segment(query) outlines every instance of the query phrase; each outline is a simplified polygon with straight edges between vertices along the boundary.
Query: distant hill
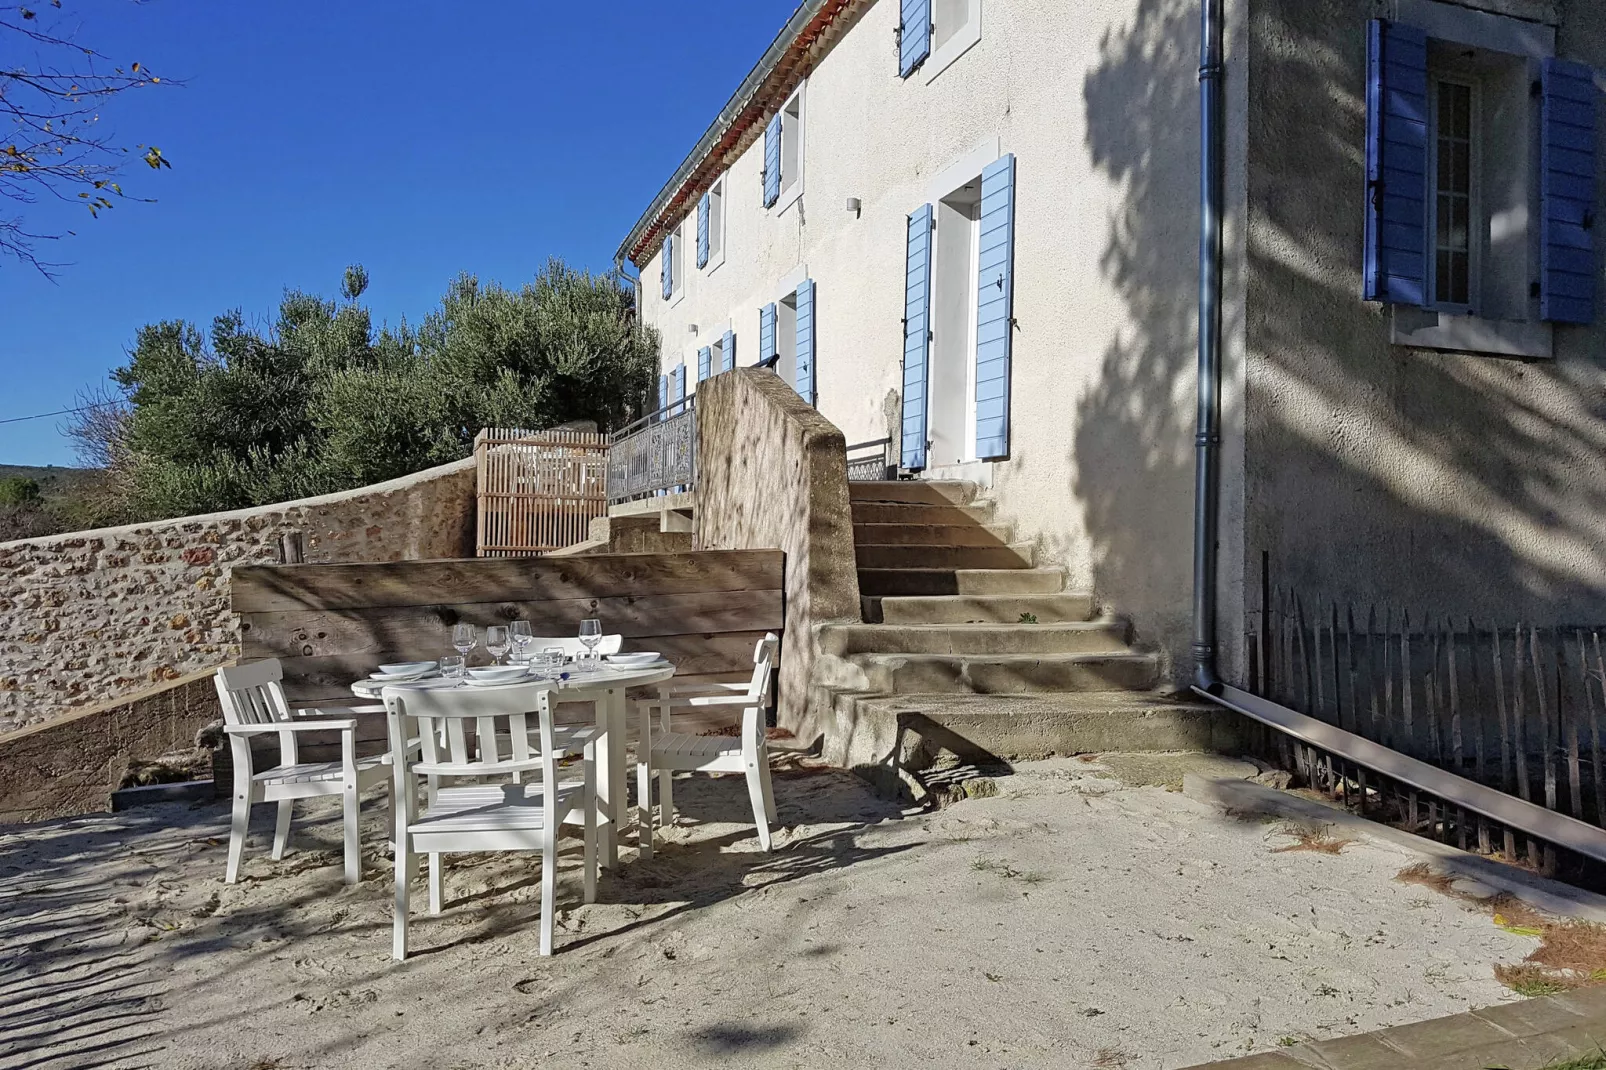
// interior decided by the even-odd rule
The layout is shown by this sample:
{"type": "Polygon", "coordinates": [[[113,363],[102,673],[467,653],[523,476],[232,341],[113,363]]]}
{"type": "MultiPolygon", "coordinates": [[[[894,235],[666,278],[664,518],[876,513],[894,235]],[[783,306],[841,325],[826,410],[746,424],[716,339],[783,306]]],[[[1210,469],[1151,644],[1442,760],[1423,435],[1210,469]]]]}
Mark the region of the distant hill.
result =
{"type": "Polygon", "coordinates": [[[37,506],[21,507],[0,507],[0,541],[41,536],[93,525],[93,518],[85,512],[85,493],[97,470],[58,466],[0,465],[0,479],[21,478],[34,480],[40,488],[40,501],[37,506]]]}

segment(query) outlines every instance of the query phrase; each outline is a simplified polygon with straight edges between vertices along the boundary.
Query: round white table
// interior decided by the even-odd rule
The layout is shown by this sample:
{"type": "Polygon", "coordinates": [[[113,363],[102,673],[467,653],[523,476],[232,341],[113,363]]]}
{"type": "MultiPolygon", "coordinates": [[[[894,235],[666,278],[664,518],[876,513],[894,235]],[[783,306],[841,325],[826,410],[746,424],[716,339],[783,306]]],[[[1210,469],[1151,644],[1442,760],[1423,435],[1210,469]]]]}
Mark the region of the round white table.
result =
{"type": "Polygon", "coordinates": [[[626,692],[628,688],[659,685],[674,677],[676,669],[669,663],[638,669],[602,669],[561,680],[544,681],[527,678],[501,685],[474,685],[462,683],[450,688],[438,676],[410,682],[390,683],[365,678],[351,684],[352,692],[363,699],[379,699],[384,688],[444,690],[471,692],[546,683],[559,692],[558,702],[591,702],[594,706],[602,757],[597,770],[598,813],[602,866],[617,866],[620,831],[628,819],[626,753],[626,692]]]}

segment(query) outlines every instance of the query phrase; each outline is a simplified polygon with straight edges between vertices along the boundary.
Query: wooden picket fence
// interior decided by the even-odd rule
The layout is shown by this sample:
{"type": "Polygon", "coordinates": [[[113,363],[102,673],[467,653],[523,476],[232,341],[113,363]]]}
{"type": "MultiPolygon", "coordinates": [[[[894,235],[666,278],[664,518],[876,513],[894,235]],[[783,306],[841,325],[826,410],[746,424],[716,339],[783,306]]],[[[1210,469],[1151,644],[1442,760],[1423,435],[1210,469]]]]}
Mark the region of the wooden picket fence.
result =
{"type": "MultiPolygon", "coordinates": [[[[1345,605],[1272,583],[1263,580],[1263,606],[1250,615],[1248,635],[1250,691],[1440,768],[1597,826],[1606,826],[1606,627],[1469,620],[1401,607],[1345,605]]],[[[1385,801],[1377,792],[1398,796],[1404,824],[1427,834],[1516,858],[1519,835],[1405,789],[1396,790],[1327,754],[1284,744],[1287,760],[1308,782],[1365,805],[1385,801]]],[[[1528,843],[1534,863],[1553,869],[1553,854],[1528,843]]]]}
{"type": "Polygon", "coordinates": [[[508,428],[486,428],[475,439],[478,480],[478,516],[477,557],[509,557],[538,555],[586,540],[592,519],[607,515],[607,472],[609,436],[603,433],[562,430],[534,431],[508,428]]]}

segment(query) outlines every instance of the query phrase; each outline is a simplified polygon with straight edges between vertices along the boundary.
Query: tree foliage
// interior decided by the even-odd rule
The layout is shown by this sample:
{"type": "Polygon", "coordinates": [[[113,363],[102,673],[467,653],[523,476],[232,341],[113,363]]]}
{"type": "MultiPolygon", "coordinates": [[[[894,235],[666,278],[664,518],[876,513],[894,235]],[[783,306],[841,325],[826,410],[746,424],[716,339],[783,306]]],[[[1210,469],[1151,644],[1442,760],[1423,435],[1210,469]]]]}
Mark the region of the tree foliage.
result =
{"type": "Polygon", "coordinates": [[[554,259],[527,285],[515,291],[465,275],[453,280],[439,306],[420,325],[377,328],[359,302],[368,278],[360,267],[347,268],[340,301],[287,291],[270,330],[253,329],[238,310],[217,316],[207,334],[188,322],[163,321],[140,328],[126,364],[112,372],[120,394],[95,398],[70,429],[84,461],[108,467],[105,487],[125,520],[168,517],[263,504],[358,487],[464,457],[483,426],[543,428],[574,420],[594,420],[604,428],[623,426],[641,413],[656,369],[657,335],[636,321],[631,292],[614,278],[573,270],[554,259]]]}
{"type": "MultiPolygon", "coordinates": [[[[117,179],[127,164],[137,159],[155,171],[171,166],[158,146],[141,144],[131,148],[101,124],[103,107],[115,96],[164,83],[138,61],[121,64],[77,40],[76,26],[60,0],[43,0],[44,12],[26,3],[0,10],[0,116],[10,128],[0,131],[0,196],[16,205],[32,205],[43,196],[82,205],[93,217],[126,197],[117,179]]],[[[48,273],[51,265],[37,259],[35,242],[61,235],[30,231],[22,215],[0,215],[0,251],[48,273]]]]}
{"type": "Polygon", "coordinates": [[[39,482],[31,478],[15,476],[0,479],[0,506],[27,506],[37,504],[42,498],[39,482]]]}

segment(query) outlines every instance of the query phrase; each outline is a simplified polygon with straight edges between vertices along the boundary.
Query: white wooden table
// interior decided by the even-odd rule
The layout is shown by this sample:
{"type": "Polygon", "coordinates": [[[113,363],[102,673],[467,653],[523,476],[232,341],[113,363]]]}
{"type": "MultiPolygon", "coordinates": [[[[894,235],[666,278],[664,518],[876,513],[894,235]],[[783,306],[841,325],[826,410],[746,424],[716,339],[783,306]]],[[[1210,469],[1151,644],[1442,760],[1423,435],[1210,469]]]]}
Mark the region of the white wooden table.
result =
{"type": "MultiPolygon", "coordinates": [[[[557,691],[556,702],[590,702],[594,704],[597,727],[601,736],[597,774],[598,814],[602,865],[611,868],[617,866],[620,832],[627,820],[626,690],[630,688],[662,684],[675,676],[675,667],[668,664],[636,670],[604,669],[560,681],[544,681],[557,691]]],[[[365,699],[378,699],[386,686],[402,689],[421,687],[443,690],[439,677],[408,683],[386,683],[366,678],[350,685],[354,694],[365,699]]],[[[503,687],[526,687],[544,682],[528,678],[504,685],[458,685],[464,691],[493,690],[503,687]]]]}

